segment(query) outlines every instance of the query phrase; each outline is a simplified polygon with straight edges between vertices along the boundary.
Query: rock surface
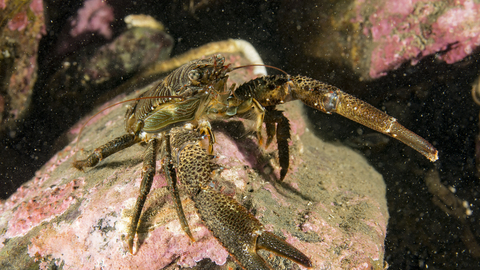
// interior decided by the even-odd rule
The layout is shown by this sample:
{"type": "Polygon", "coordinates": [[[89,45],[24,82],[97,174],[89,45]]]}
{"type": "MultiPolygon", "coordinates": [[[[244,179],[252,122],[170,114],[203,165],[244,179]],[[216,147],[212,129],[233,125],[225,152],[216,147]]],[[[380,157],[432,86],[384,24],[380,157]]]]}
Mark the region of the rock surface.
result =
{"type": "MultiPolygon", "coordinates": [[[[76,150],[74,141],[58,153],[37,172],[35,178],[22,186],[7,200],[0,203],[0,269],[49,269],[59,265],[64,269],[95,269],[152,269],[189,267],[226,269],[235,265],[227,253],[202,223],[188,198],[182,197],[186,215],[196,241],[192,243],[181,229],[166,188],[166,182],[161,172],[156,176],[141,219],[135,255],[129,254],[125,241],[129,219],[138,193],[141,180],[143,146],[135,145],[105,159],[95,167],[82,172],[71,167],[72,160],[86,157],[90,150],[124,133],[124,106],[118,106],[107,110],[92,119],[83,131],[78,144],[85,152],[76,150]]],[[[292,134],[290,145],[290,169],[283,183],[278,182],[279,172],[275,142],[266,149],[258,145],[255,138],[246,133],[243,121],[217,122],[213,124],[217,142],[214,148],[218,163],[225,167],[214,180],[224,192],[233,196],[250,210],[267,228],[307,254],[311,258],[316,269],[383,269],[384,240],[388,218],[383,179],[362,157],[348,148],[323,142],[309,131],[302,106],[298,101],[284,105],[286,116],[291,120],[292,134]]],[[[261,251],[275,269],[291,269],[296,266],[288,260],[261,251]]],[[[84,120],[71,130],[70,134],[77,135],[84,120]]],[[[103,107],[126,97],[120,96],[103,107]]],[[[162,164],[159,158],[157,168],[162,164]]]]}
{"type": "Polygon", "coordinates": [[[42,36],[46,34],[45,27],[42,0],[35,0],[31,1],[0,1],[0,112],[0,132],[3,132],[9,128],[15,127],[18,121],[23,118],[30,104],[33,90],[33,86],[37,78],[37,55],[39,43],[42,36]]]}
{"type": "Polygon", "coordinates": [[[387,72],[398,68],[405,63],[415,64],[423,58],[431,55],[450,64],[460,61],[474,52],[480,44],[480,23],[477,19],[480,14],[480,3],[471,0],[451,1],[407,0],[356,0],[331,2],[322,0],[314,1],[296,1],[286,0],[282,9],[286,17],[282,18],[287,41],[296,45],[307,56],[322,59],[327,62],[332,61],[337,65],[346,66],[360,77],[369,80],[384,76],[387,72]]]}

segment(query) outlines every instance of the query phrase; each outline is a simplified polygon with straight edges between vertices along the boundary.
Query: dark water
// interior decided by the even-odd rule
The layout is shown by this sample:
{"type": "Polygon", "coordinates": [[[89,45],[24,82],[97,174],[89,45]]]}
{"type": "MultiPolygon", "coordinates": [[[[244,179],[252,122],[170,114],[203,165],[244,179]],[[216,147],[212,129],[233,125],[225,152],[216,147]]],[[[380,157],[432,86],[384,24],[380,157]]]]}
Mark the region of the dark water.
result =
{"type": "MultiPolygon", "coordinates": [[[[351,88],[357,81],[350,81],[354,76],[341,69],[336,70],[337,77],[320,78],[338,86],[396,117],[407,127],[433,143],[440,151],[440,160],[433,164],[401,143],[391,140],[383,148],[357,147],[384,177],[387,185],[387,197],[390,215],[385,254],[385,258],[392,269],[478,269],[480,260],[471,256],[461,237],[465,223],[470,227],[476,239],[480,241],[479,210],[480,186],[475,171],[475,138],[478,133],[478,116],[480,107],[474,103],[470,95],[471,85],[478,75],[480,55],[476,53],[456,65],[437,64],[433,57],[425,59],[415,66],[406,65],[385,77],[370,83],[363,83],[361,92],[351,88]],[[473,213],[464,224],[448,215],[432,203],[431,196],[423,181],[425,171],[433,168],[438,169],[443,185],[455,187],[457,197],[470,202],[473,213]]],[[[285,33],[279,28],[281,1],[192,1],[197,4],[203,2],[194,10],[189,8],[191,1],[116,1],[114,4],[116,19],[135,13],[149,14],[163,22],[176,42],[172,54],[176,55],[208,42],[234,38],[245,39],[253,44],[266,63],[279,67],[292,74],[301,73],[305,75],[316,74],[315,68],[324,69],[315,59],[307,59],[291,44],[284,43],[285,33]],[[304,66],[290,62],[293,56],[306,61],[304,66]]],[[[14,161],[14,165],[1,167],[3,198],[8,197],[22,183],[32,177],[34,173],[61,145],[53,146],[57,138],[89,110],[66,110],[62,116],[66,121],[51,121],[59,118],[58,112],[49,108],[44,108],[28,119],[18,131],[16,139],[2,141],[2,146],[17,149],[14,156],[8,157],[14,161]]],[[[41,41],[39,61],[39,79],[35,90],[41,91],[42,85],[62,59],[60,55],[53,58],[51,53],[66,20],[80,5],[73,0],[59,4],[52,0],[46,0],[54,22],[49,26],[50,34],[41,41]]],[[[328,116],[317,112],[309,111],[312,121],[318,129],[319,136],[330,141],[350,142],[359,136],[373,132],[339,116],[328,116]]],[[[120,20],[113,24],[116,31],[121,32],[123,24],[120,20]]],[[[91,40],[92,44],[102,45],[103,40],[91,40]]]]}

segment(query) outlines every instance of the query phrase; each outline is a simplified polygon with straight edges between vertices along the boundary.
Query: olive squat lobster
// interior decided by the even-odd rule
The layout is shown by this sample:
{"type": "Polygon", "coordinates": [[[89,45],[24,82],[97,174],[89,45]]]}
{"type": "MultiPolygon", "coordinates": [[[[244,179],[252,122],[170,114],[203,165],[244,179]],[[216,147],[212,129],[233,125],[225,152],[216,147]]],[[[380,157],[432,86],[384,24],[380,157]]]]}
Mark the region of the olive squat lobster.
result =
{"type": "Polygon", "coordinates": [[[158,152],[163,160],[163,169],[178,217],[183,230],[194,241],[185,216],[176,184],[177,180],[182,183],[206,226],[243,269],[271,269],[270,265],[256,253],[261,248],[275,253],[306,267],[312,267],[312,261],[299,250],[265,229],[263,225],[244,207],[232,198],[223,194],[212,187],[212,174],[219,166],[215,164],[212,153],[215,142],[215,137],[209,121],[227,119],[234,117],[254,119],[256,135],[260,144],[264,143],[260,132],[265,122],[268,146],[276,136],[278,148],[281,180],[285,177],[289,166],[289,151],[290,127],[288,119],[279,111],[275,109],[276,105],[293,100],[299,99],[309,106],[327,113],[337,113],[366,126],[395,138],[412,147],[432,161],[438,160],[437,151],[430,143],[401,125],[393,118],[370,105],[341,91],[335,87],[307,77],[283,75],[261,77],[242,84],[236,90],[234,85],[227,90],[226,84],[229,72],[233,70],[226,62],[221,54],[209,58],[192,61],[180,67],[172,72],[155,86],[141,95],[127,111],[125,118],[125,125],[127,133],[97,148],[86,159],[75,161],[72,166],[80,170],[94,166],[101,160],[112,154],[143,141],[147,144],[144,156],[144,163],[140,193],[136,202],[127,237],[128,246],[131,253],[139,219],[156,171],[156,156],[158,152]]]}

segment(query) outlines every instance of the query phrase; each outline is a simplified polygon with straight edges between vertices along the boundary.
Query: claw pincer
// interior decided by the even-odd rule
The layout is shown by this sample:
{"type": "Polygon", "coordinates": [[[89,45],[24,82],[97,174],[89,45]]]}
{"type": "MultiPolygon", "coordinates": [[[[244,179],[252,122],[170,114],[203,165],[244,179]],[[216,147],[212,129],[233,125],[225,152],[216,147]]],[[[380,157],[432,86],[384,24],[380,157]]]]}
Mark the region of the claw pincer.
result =
{"type": "Polygon", "coordinates": [[[198,143],[199,134],[193,130],[187,133],[182,129],[173,129],[171,133],[173,154],[172,158],[176,163],[178,178],[187,188],[188,192],[194,203],[201,218],[207,227],[232,256],[245,269],[273,269],[257,254],[257,250],[262,249],[276,253],[306,267],[313,267],[310,259],[300,251],[272,233],[265,230],[263,225],[244,207],[235,200],[217,191],[210,186],[212,171],[212,162],[207,153],[198,143]]]}

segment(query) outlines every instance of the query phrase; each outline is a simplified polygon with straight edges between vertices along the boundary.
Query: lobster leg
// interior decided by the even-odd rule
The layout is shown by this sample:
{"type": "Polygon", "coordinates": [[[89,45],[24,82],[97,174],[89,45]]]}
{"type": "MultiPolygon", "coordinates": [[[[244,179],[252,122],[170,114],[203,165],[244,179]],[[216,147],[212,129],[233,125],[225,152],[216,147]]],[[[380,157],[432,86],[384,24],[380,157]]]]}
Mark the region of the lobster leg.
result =
{"type": "Polygon", "coordinates": [[[280,176],[281,181],[285,178],[289,165],[289,152],[288,139],[290,139],[290,124],[288,119],[284,116],[282,112],[275,109],[271,107],[267,107],[265,115],[265,120],[267,135],[267,147],[273,139],[274,135],[276,136],[277,140],[277,147],[279,154],[279,163],[281,167],[280,176]]]}
{"type": "Polygon", "coordinates": [[[238,102],[238,100],[229,98],[228,101],[229,104],[226,109],[229,110],[228,116],[236,115],[243,118],[250,119],[255,121],[255,130],[259,145],[264,145],[263,139],[261,133],[262,126],[264,122],[265,112],[264,106],[263,106],[256,100],[251,97],[247,97],[246,99],[238,102]]]}
{"type": "Polygon", "coordinates": [[[142,173],[142,180],[140,190],[140,194],[137,199],[131,221],[127,238],[127,243],[129,248],[129,252],[133,254],[133,244],[140,216],[145,202],[148,194],[150,191],[155,173],[156,165],[156,158],[158,139],[151,139],[148,143],[147,148],[144,155],[144,163],[142,173]]]}
{"type": "Polygon", "coordinates": [[[299,99],[307,105],[311,107],[329,114],[336,113],[359,123],[379,132],[383,133],[399,140],[419,152],[430,160],[435,162],[438,158],[438,151],[427,141],[398,123],[396,119],[379,110],[371,105],[346,93],[335,87],[307,77],[301,76],[265,76],[243,84],[234,91],[234,98],[237,100],[230,102],[233,104],[240,104],[250,98],[254,98],[263,106],[274,106],[292,100],[299,99]]]}
{"type": "Polygon", "coordinates": [[[213,152],[213,146],[215,142],[215,137],[210,124],[208,121],[203,121],[199,123],[199,128],[200,134],[205,135],[207,136],[209,141],[208,150],[208,154],[212,154],[213,152]]]}
{"type": "Polygon", "coordinates": [[[171,153],[170,135],[166,135],[165,142],[165,153],[164,158],[165,156],[164,168],[165,176],[167,181],[168,187],[172,196],[175,208],[182,228],[184,232],[185,232],[192,242],[196,242],[191,232],[186,218],[184,213],[179,194],[177,187],[177,176],[172,162],[171,153]]]}
{"type": "Polygon", "coordinates": [[[125,135],[118,137],[107,143],[95,149],[93,153],[83,160],[78,160],[73,162],[72,166],[79,170],[83,171],[85,167],[92,167],[99,163],[98,162],[107,157],[119,151],[129,147],[139,142],[138,137],[132,134],[125,134],[125,135]]]}

